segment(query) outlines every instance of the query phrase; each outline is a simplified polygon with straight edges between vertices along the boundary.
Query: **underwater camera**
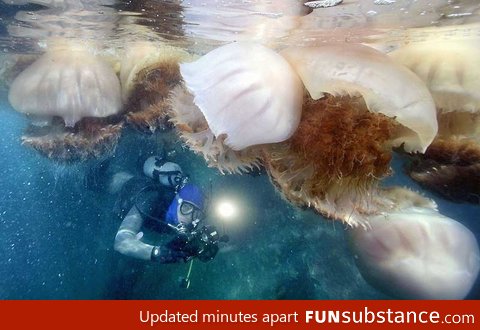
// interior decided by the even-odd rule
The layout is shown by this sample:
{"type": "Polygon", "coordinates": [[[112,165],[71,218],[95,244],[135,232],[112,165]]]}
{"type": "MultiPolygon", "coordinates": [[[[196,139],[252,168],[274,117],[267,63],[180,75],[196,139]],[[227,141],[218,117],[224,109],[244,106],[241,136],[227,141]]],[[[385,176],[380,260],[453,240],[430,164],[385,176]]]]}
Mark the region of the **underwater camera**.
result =
{"type": "Polygon", "coordinates": [[[187,261],[193,258],[197,258],[203,262],[207,262],[215,258],[219,248],[217,243],[222,242],[228,242],[229,239],[227,235],[220,236],[215,226],[211,225],[206,225],[194,230],[178,234],[173,240],[168,243],[168,247],[174,250],[186,252],[188,254],[187,261]]]}

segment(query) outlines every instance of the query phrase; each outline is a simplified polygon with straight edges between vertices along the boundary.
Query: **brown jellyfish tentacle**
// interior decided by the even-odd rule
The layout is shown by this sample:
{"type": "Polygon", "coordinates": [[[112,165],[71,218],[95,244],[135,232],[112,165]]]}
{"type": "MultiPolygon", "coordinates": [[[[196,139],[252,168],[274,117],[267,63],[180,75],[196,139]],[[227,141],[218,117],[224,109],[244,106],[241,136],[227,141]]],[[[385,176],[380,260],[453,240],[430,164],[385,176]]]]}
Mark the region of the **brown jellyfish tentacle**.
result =
{"type": "Polygon", "coordinates": [[[164,62],[153,67],[149,67],[142,70],[137,75],[135,86],[128,100],[126,108],[127,112],[127,123],[142,132],[154,132],[158,129],[165,129],[169,127],[168,118],[168,105],[167,98],[170,92],[180,81],[180,76],[178,63],[172,62],[164,62]]]}
{"type": "Polygon", "coordinates": [[[438,207],[435,201],[416,192],[404,187],[392,186],[394,187],[390,187],[382,188],[379,192],[379,197],[381,197],[376,200],[378,208],[386,211],[382,213],[385,213],[399,211],[413,207],[416,207],[424,209],[428,209],[437,211],[438,207]]]}
{"type": "Polygon", "coordinates": [[[424,187],[447,199],[457,202],[466,202],[474,204],[480,204],[480,112],[460,111],[445,111],[441,108],[437,108],[438,113],[439,131],[436,137],[424,154],[408,155],[409,161],[405,167],[408,175],[424,187]]]}
{"type": "Polygon", "coordinates": [[[260,168],[262,164],[260,157],[261,146],[253,146],[237,151],[230,148],[222,142],[227,137],[223,135],[216,137],[210,129],[207,122],[202,113],[193,102],[193,96],[186,90],[184,86],[179,85],[172,91],[169,110],[170,120],[174,125],[180,137],[189,147],[194,152],[204,157],[207,163],[211,167],[216,167],[222,174],[229,173],[243,173],[248,172],[256,168],[260,168]]]}
{"type": "Polygon", "coordinates": [[[431,34],[427,40],[413,42],[394,51],[389,54],[394,60],[406,66],[421,78],[432,94],[436,105],[439,128],[437,136],[424,154],[406,155],[410,160],[406,166],[406,170],[410,177],[425,187],[448,199],[458,202],[480,203],[480,85],[478,77],[480,68],[478,59],[480,54],[478,37],[452,39],[448,40],[441,34],[431,34]]]}
{"type": "Polygon", "coordinates": [[[168,97],[173,88],[181,82],[179,63],[185,61],[190,61],[193,56],[182,49],[159,42],[134,42],[127,45],[125,54],[120,66],[120,79],[122,87],[122,96],[127,114],[127,123],[141,132],[152,133],[158,129],[163,130],[171,128],[168,119],[168,110],[169,104],[168,97]]]}
{"type": "Polygon", "coordinates": [[[315,101],[306,94],[299,128],[290,139],[281,143],[264,146],[264,162],[271,179],[280,189],[287,200],[301,207],[310,207],[327,217],[341,220],[352,226],[365,225],[365,216],[386,209],[378,185],[380,179],[390,175],[391,143],[401,126],[392,119],[384,115],[369,112],[361,97],[334,97],[330,95],[315,101]]]}
{"type": "Polygon", "coordinates": [[[73,128],[65,128],[62,122],[58,120],[54,121],[53,125],[47,127],[41,128],[30,126],[27,130],[26,135],[22,136],[22,144],[29,146],[36,150],[46,157],[61,163],[71,163],[113,154],[121,134],[124,125],[122,121],[88,117],[83,119],[73,128]]]}
{"type": "Polygon", "coordinates": [[[475,204],[480,204],[480,148],[478,142],[474,140],[465,138],[455,138],[451,137],[446,139],[438,138],[431,144],[424,155],[416,155],[412,157],[412,161],[407,166],[407,172],[412,178],[423,186],[432,190],[447,199],[458,202],[467,202],[475,204]]]}

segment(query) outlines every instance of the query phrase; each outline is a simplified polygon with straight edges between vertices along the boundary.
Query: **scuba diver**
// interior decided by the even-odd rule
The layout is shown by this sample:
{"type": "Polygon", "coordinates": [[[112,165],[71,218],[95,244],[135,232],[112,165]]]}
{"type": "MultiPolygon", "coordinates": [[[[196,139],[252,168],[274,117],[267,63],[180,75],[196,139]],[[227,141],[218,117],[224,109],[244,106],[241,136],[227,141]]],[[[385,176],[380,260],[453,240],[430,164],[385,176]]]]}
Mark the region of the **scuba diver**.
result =
{"type": "MultiPolygon", "coordinates": [[[[187,262],[193,258],[206,262],[212,260],[218,252],[218,243],[222,240],[214,226],[205,225],[204,220],[206,201],[202,190],[196,185],[188,183],[188,178],[177,163],[166,162],[162,157],[153,156],[144,161],[143,172],[151,180],[150,184],[145,186],[141,189],[130,199],[133,204],[124,218],[115,236],[114,249],[124,255],[143,260],[148,260],[161,263],[173,263],[181,261],[187,262]],[[151,229],[151,236],[144,235],[143,229],[151,229]],[[170,238],[167,242],[164,238],[170,238]]],[[[132,185],[139,184],[130,179],[122,190],[128,192],[132,196],[132,185]]]]}

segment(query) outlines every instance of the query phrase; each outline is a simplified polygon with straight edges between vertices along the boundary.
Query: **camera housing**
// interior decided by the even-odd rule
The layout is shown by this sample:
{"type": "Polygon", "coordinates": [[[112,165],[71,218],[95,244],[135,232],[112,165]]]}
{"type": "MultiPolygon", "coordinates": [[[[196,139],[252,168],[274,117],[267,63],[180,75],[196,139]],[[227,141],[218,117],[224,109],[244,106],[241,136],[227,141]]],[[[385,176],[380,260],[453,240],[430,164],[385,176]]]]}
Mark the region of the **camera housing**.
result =
{"type": "Polygon", "coordinates": [[[221,236],[214,225],[207,225],[193,230],[178,234],[172,241],[167,244],[169,248],[179,251],[184,251],[190,256],[186,258],[186,261],[196,257],[203,262],[207,262],[214,259],[219,249],[218,244],[220,242],[228,242],[228,236],[221,236]]]}

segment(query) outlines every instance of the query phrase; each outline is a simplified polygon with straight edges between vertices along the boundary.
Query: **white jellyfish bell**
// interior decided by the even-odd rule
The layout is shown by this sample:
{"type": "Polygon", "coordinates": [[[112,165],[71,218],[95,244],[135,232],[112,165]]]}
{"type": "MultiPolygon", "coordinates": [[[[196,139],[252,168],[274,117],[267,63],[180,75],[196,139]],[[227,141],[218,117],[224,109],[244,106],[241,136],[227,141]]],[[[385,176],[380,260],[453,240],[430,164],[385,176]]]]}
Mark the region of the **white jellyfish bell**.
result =
{"type": "MultiPolygon", "coordinates": [[[[426,187],[435,191],[446,198],[458,201],[464,201],[476,204],[480,203],[480,55],[480,40],[477,36],[469,35],[466,30],[462,39],[448,39],[444,36],[430,33],[426,41],[416,41],[401,47],[388,54],[391,58],[412,70],[425,84],[432,94],[436,104],[439,127],[438,135],[426,152],[424,156],[419,157],[408,167],[407,171],[412,178],[426,187]]],[[[471,30],[475,31],[474,25],[471,30]]]]}
{"type": "Polygon", "coordinates": [[[479,141],[480,123],[480,39],[450,40],[444,40],[439,37],[432,37],[428,41],[414,42],[389,53],[390,57],[412,70],[426,85],[432,94],[437,108],[439,124],[439,138],[449,138],[455,136],[459,138],[471,138],[479,141]]]}
{"type": "Polygon", "coordinates": [[[18,111],[30,115],[44,117],[58,116],[63,118],[66,127],[72,127],[80,120],[85,117],[105,117],[118,113],[121,107],[120,84],[115,72],[108,63],[84,50],[80,49],[58,49],[46,53],[21,73],[13,82],[10,89],[8,98],[13,108],[18,111]]]}
{"type": "Polygon", "coordinates": [[[394,297],[406,299],[464,299],[470,291],[478,276],[480,268],[480,254],[477,240],[471,231],[460,223],[440,214],[433,209],[414,206],[384,215],[373,216],[369,220],[369,228],[349,228],[348,233],[357,264],[362,275],[369,284],[394,297]]]}
{"type": "Polygon", "coordinates": [[[180,70],[186,87],[194,96],[194,102],[202,112],[215,136],[226,135],[225,144],[235,150],[240,150],[252,145],[284,141],[292,135],[299,123],[302,98],[302,91],[300,81],[287,62],[276,53],[268,48],[258,44],[248,43],[233,43],[226,46],[218,48],[204,56],[195,62],[182,64],[180,70]]]}
{"type": "Polygon", "coordinates": [[[120,82],[111,64],[99,56],[95,55],[95,50],[82,42],[67,42],[59,40],[49,47],[48,51],[39,58],[17,76],[11,85],[8,97],[13,109],[29,116],[32,122],[22,139],[23,144],[30,146],[49,158],[63,162],[83,160],[113,151],[118,141],[123,124],[122,118],[118,115],[122,106],[120,82]]]}
{"type": "Polygon", "coordinates": [[[432,97],[422,81],[409,70],[393,61],[380,52],[369,47],[358,44],[329,43],[316,47],[292,47],[280,52],[289,62],[300,76],[312,99],[316,100],[329,93],[334,96],[351,95],[361,95],[364,100],[369,111],[383,114],[394,119],[409,130],[402,133],[396,144],[404,143],[405,150],[424,152],[437,133],[437,124],[435,108],[432,97]]]}
{"type": "Polygon", "coordinates": [[[438,110],[442,112],[461,111],[474,113],[480,111],[480,81],[479,77],[480,63],[480,40],[434,40],[422,42],[413,42],[390,53],[390,57],[412,70],[428,87],[435,101],[438,110]]]}
{"type": "Polygon", "coordinates": [[[259,44],[243,42],[229,44],[215,49],[194,62],[181,64],[180,70],[184,83],[184,89],[175,91],[172,101],[173,121],[182,136],[193,149],[203,154],[210,164],[232,173],[244,165],[247,167],[253,163],[256,156],[247,156],[244,152],[248,147],[287,140],[294,132],[300,120],[303,92],[301,81],[285,59],[272,50],[259,44]]]}

